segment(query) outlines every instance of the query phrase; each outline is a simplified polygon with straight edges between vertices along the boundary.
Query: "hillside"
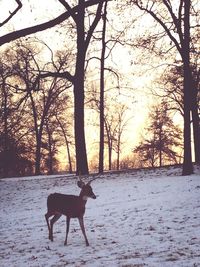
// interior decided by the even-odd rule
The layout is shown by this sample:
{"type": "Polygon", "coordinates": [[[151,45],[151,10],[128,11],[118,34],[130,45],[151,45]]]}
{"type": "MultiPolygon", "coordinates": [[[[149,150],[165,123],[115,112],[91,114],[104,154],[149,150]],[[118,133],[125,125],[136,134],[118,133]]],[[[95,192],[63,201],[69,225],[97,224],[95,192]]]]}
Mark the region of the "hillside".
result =
{"type": "Polygon", "coordinates": [[[102,266],[117,267],[141,267],[145,266],[158,267],[172,266],[189,267],[195,267],[200,266],[200,173],[197,169],[194,175],[181,177],[181,169],[172,167],[163,169],[130,171],[126,173],[106,174],[98,177],[92,184],[93,190],[98,196],[97,200],[89,199],[85,216],[85,225],[90,247],[86,247],[77,219],[71,220],[70,231],[68,239],[68,246],[64,246],[65,232],[65,219],[64,215],[54,226],[54,242],[48,241],[48,232],[44,216],[46,212],[46,200],[49,193],[60,192],[68,194],[79,194],[79,189],[76,185],[76,178],[48,176],[4,179],[0,180],[0,208],[1,212],[0,223],[0,267],[7,267],[50,267],[75,266],[98,267],[102,266]]]}

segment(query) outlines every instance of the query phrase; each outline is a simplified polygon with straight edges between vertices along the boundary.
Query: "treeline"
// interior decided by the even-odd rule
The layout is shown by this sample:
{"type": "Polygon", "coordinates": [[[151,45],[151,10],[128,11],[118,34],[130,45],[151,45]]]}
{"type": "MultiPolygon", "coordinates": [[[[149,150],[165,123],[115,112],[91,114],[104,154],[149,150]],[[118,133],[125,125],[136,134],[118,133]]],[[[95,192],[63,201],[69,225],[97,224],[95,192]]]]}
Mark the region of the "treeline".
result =
{"type": "MultiPolygon", "coordinates": [[[[0,95],[1,110],[0,139],[0,172],[1,176],[23,175],[38,174],[45,171],[51,174],[55,172],[58,168],[58,163],[56,156],[59,146],[65,145],[68,152],[68,159],[71,167],[72,161],[69,146],[73,145],[72,120],[73,122],[72,109],[72,103],[68,89],[72,86],[66,79],[56,78],[47,78],[42,80],[37,88],[33,86],[36,78],[42,70],[44,71],[46,67],[44,63],[40,59],[40,54],[37,48],[23,42],[18,42],[6,50],[1,58],[0,65],[1,72],[0,81],[1,90],[0,95]]],[[[48,64],[48,69],[61,69],[66,66],[66,62],[62,59],[60,54],[58,53],[55,61],[48,64]]],[[[73,171],[70,166],[69,171],[73,171]]]]}
{"type": "MultiPolygon", "coordinates": [[[[70,64],[73,64],[73,56],[72,51],[68,51],[66,55],[66,50],[56,52],[52,61],[44,62],[42,59],[44,52],[39,40],[35,40],[35,46],[32,45],[33,38],[31,42],[23,40],[15,43],[6,50],[5,50],[0,62],[1,73],[0,78],[0,86],[1,90],[0,97],[1,110],[0,125],[0,175],[3,177],[29,175],[44,173],[52,174],[57,172],[61,169],[58,154],[61,149],[65,151],[66,165],[65,171],[71,173],[76,171],[75,145],[74,128],[74,106],[72,90],[72,83],[68,81],[65,77],[59,77],[59,73],[67,68],[71,68],[70,64]],[[38,80],[42,73],[44,77],[38,80]]],[[[123,142],[121,138],[129,119],[127,117],[128,108],[125,104],[118,101],[117,96],[110,97],[110,91],[104,100],[104,113],[105,135],[104,143],[107,147],[108,161],[107,168],[111,170],[113,168],[120,169],[120,155],[123,142]],[[117,161],[113,160],[113,151],[117,156],[117,161]]],[[[97,119],[100,111],[99,108],[98,89],[93,86],[89,91],[86,98],[88,112],[95,112],[97,119]]],[[[98,171],[98,160],[90,163],[92,169],[98,171]]],[[[98,132],[99,124],[96,120],[92,128],[98,132]]]]}

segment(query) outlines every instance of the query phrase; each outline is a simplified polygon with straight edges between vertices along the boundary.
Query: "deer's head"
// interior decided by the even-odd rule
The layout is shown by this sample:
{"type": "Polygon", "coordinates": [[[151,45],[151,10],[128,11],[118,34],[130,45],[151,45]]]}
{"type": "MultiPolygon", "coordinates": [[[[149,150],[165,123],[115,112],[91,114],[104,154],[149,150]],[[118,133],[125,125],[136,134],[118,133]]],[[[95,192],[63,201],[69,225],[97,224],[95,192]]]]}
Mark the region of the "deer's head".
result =
{"type": "Polygon", "coordinates": [[[87,200],[89,198],[96,199],[96,196],[93,191],[91,185],[90,186],[91,181],[86,184],[82,181],[80,179],[77,183],[78,187],[82,188],[81,189],[80,196],[84,199],[82,200],[87,200]]]}

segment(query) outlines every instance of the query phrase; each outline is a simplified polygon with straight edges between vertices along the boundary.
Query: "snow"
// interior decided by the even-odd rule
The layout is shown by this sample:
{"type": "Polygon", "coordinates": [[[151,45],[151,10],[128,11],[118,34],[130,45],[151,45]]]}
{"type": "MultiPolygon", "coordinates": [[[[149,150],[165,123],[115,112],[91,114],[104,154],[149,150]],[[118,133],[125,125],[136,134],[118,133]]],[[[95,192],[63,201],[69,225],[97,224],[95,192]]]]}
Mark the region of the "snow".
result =
{"type": "Polygon", "coordinates": [[[48,240],[48,231],[44,215],[46,211],[46,200],[49,193],[58,192],[69,194],[79,194],[79,189],[76,185],[76,178],[71,176],[67,177],[46,176],[4,179],[0,180],[0,208],[1,212],[0,221],[0,267],[44,267],[82,266],[91,267],[119,267],[141,267],[145,266],[156,267],[166,267],[170,266],[193,267],[200,266],[200,172],[197,168],[192,176],[181,176],[181,170],[178,166],[154,170],[146,170],[130,171],[122,173],[105,174],[98,177],[92,184],[93,190],[98,196],[97,200],[89,199],[87,203],[86,213],[84,218],[86,231],[90,246],[86,247],[77,219],[72,219],[68,239],[68,245],[64,246],[66,224],[64,215],[54,226],[54,243],[48,240]]]}

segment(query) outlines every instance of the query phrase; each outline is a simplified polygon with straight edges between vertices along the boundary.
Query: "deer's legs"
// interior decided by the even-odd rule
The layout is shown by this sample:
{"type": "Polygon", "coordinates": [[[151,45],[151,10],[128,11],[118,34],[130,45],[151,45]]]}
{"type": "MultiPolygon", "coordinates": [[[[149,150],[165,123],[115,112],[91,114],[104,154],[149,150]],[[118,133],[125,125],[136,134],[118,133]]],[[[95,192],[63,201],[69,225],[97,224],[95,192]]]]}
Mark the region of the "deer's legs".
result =
{"type": "Polygon", "coordinates": [[[53,224],[63,215],[61,214],[57,214],[51,219],[50,223],[50,227],[49,238],[52,242],[53,240],[53,224]]]}
{"type": "Polygon", "coordinates": [[[47,223],[49,234],[49,240],[50,238],[50,229],[49,220],[48,220],[51,215],[47,212],[45,215],[45,218],[47,223]]]}
{"type": "Polygon", "coordinates": [[[84,224],[83,217],[79,217],[78,220],[79,218],[79,223],[83,234],[85,239],[86,245],[87,246],[89,246],[89,244],[86,234],[84,224]]]}
{"type": "Polygon", "coordinates": [[[69,231],[70,223],[70,218],[68,215],[66,218],[66,225],[67,223],[66,228],[66,238],[64,244],[65,245],[67,245],[67,239],[69,231]]]}

